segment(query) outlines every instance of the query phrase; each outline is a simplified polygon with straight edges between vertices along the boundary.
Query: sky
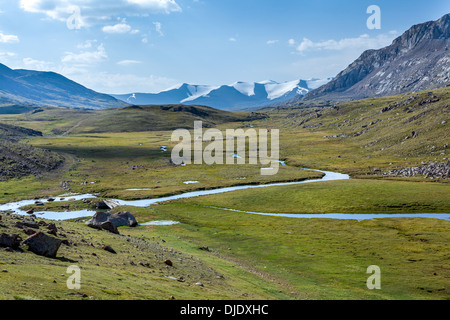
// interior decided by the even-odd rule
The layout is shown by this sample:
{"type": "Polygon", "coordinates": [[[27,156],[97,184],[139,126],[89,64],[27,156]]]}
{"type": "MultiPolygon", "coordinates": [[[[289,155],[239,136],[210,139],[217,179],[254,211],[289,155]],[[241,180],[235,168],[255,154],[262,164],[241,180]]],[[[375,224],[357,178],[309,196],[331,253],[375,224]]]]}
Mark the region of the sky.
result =
{"type": "Polygon", "coordinates": [[[57,72],[96,91],[112,94],[121,94],[139,92],[158,92],[183,83],[210,85],[232,84],[237,81],[254,82],[269,80],[281,82],[303,79],[321,79],[335,76],[368,49],[378,49],[386,46],[413,25],[437,19],[450,12],[450,1],[446,0],[263,0],[30,0],[0,0],[0,62],[14,69],[26,69],[57,72]]]}

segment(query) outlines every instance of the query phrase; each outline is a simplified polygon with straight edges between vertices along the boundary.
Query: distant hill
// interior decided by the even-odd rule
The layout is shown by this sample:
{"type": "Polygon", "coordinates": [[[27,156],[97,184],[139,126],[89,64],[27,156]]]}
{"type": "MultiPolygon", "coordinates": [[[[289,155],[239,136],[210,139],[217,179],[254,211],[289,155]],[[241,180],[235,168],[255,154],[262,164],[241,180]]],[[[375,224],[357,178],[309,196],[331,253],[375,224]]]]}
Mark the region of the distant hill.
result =
{"type": "Polygon", "coordinates": [[[133,93],[121,95],[112,95],[116,98],[129,103],[141,105],[168,104],[205,105],[215,108],[225,110],[241,110],[265,106],[271,104],[287,101],[296,96],[303,96],[311,90],[329,81],[330,79],[321,80],[316,79],[312,80],[297,80],[288,82],[280,83],[273,81],[266,81],[253,83],[247,82],[237,82],[231,85],[214,86],[183,84],[159,93],[133,93]]]}
{"type": "Polygon", "coordinates": [[[386,96],[443,87],[450,84],[450,13],[437,20],[413,26],[401,36],[394,40],[391,45],[379,50],[367,50],[354,62],[327,84],[309,93],[304,97],[298,97],[297,100],[336,101],[344,101],[360,99],[371,97],[386,96]]]}
{"type": "Polygon", "coordinates": [[[316,166],[337,170],[341,169],[341,163],[346,163],[346,170],[350,167],[354,167],[354,173],[368,171],[368,162],[372,164],[371,174],[380,173],[376,168],[385,171],[420,166],[430,161],[447,162],[449,156],[450,126],[450,86],[438,89],[421,91],[393,96],[371,98],[353,101],[343,102],[326,107],[308,107],[304,106],[275,108],[266,112],[273,118],[282,119],[278,126],[286,129],[291,128],[316,132],[320,135],[321,145],[311,152],[307,152],[302,165],[313,159],[316,166]],[[336,159],[336,153],[340,156],[336,159]]]}
{"type": "Polygon", "coordinates": [[[31,106],[57,106],[70,108],[97,109],[126,106],[127,104],[108,95],[99,93],[89,89],[59,74],[52,72],[44,72],[28,70],[13,70],[0,63],[0,107],[3,106],[9,107],[9,109],[0,108],[0,112],[18,113],[14,110],[14,105],[18,105],[19,109],[31,106]]]}
{"type": "Polygon", "coordinates": [[[81,110],[51,107],[42,108],[20,115],[14,116],[14,123],[26,126],[36,130],[43,131],[48,134],[65,135],[69,134],[115,132],[135,132],[154,131],[173,130],[181,128],[192,129],[195,121],[202,121],[205,128],[212,127],[223,123],[255,120],[265,118],[265,114],[261,113],[231,112],[219,110],[204,106],[166,105],[150,105],[146,106],[134,105],[121,108],[115,108],[100,110],[81,110]]]}
{"type": "Polygon", "coordinates": [[[60,167],[64,161],[64,157],[54,152],[30,146],[21,142],[22,139],[39,136],[42,136],[42,132],[9,124],[0,123],[0,181],[15,178],[19,178],[30,175],[41,175],[56,169],[60,167]]]}
{"type": "Polygon", "coordinates": [[[254,113],[240,113],[223,111],[203,106],[168,105],[154,106],[143,106],[135,105],[118,109],[101,110],[93,112],[74,129],[70,133],[90,133],[113,132],[130,132],[153,131],[173,130],[181,128],[192,129],[194,125],[194,121],[202,121],[205,128],[215,126],[222,123],[244,121],[249,121],[262,118],[265,115],[254,113]]]}

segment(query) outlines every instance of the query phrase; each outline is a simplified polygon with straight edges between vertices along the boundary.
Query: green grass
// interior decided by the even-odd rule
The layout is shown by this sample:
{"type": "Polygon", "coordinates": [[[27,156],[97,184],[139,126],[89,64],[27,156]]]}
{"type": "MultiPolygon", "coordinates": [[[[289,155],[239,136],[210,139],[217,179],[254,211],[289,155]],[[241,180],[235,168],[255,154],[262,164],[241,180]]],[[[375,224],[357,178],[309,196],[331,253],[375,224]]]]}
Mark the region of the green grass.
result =
{"type": "Polygon", "coordinates": [[[450,213],[450,192],[448,185],[416,182],[368,180],[344,180],[266,188],[241,190],[241,191],[184,200],[180,201],[202,205],[256,212],[277,213],[299,213],[303,214],[342,213],[450,213]]]}
{"type": "MultiPolygon", "coordinates": [[[[235,114],[221,117],[215,125],[220,129],[246,127],[281,129],[281,159],[286,160],[290,167],[281,167],[277,176],[260,176],[259,166],[215,166],[197,165],[177,167],[170,165],[170,152],[176,143],[169,141],[172,128],[149,127],[157,120],[177,128],[184,125],[192,129],[194,117],[187,116],[188,111],[175,112],[164,110],[165,121],[150,108],[113,110],[98,112],[46,108],[43,112],[18,115],[1,115],[0,120],[49,133],[70,133],[61,137],[37,137],[27,140],[30,145],[60,153],[66,158],[65,169],[37,177],[32,176],[0,182],[0,203],[28,198],[56,196],[67,192],[60,187],[61,181],[70,181],[71,191],[79,193],[99,193],[99,197],[129,199],[153,198],[190,191],[237,185],[301,180],[321,177],[317,173],[298,169],[305,167],[350,173],[353,179],[349,180],[247,190],[156,205],[151,208],[120,207],[116,211],[129,210],[142,222],[154,220],[176,220],[179,225],[120,228],[121,236],[93,230],[81,223],[58,222],[66,236],[78,246],[61,247],[57,259],[41,258],[27,251],[10,253],[0,250],[0,268],[9,270],[0,277],[0,299],[83,299],[78,296],[70,296],[65,284],[67,265],[76,264],[82,267],[84,285],[80,291],[96,299],[167,299],[172,295],[177,299],[448,299],[450,295],[449,245],[450,223],[442,220],[413,218],[372,220],[363,222],[317,219],[296,219],[260,216],[214,209],[209,206],[275,213],[431,213],[450,212],[448,179],[398,178],[382,176],[380,172],[430,161],[443,161],[447,158],[445,145],[449,141],[448,118],[449,88],[416,94],[417,98],[403,105],[410,95],[353,101],[336,107],[268,110],[269,118],[252,121],[235,114]],[[366,270],[369,265],[379,265],[382,273],[382,290],[368,291],[366,270]],[[110,255],[99,248],[105,243],[118,250],[118,255],[110,255]],[[177,262],[172,270],[162,263],[167,257],[177,262]],[[150,262],[151,269],[129,263],[150,262]],[[183,277],[187,282],[179,282],[164,276],[183,277]],[[146,191],[125,191],[130,188],[151,188],[146,191]],[[413,130],[419,133],[417,137],[405,139],[413,130]],[[397,104],[392,110],[381,112],[384,107],[397,104]],[[161,145],[168,145],[168,153],[161,153],[161,145]],[[157,131],[135,132],[140,127],[157,131]],[[434,95],[441,99],[436,102],[427,101],[434,95]],[[200,181],[187,186],[183,181],[200,181]],[[199,280],[205,287],[195,286],[199,280]]],[[[3,215],[0,232],[21,232],[12,227],[14,217],[3,215]]],[[[49,204],[48,209],[65,210],[67,203],[49,204]]],[[[82,208],[88,205],[78,202],[69,205],[70,210],[82,208]]]]}
{"type": "MultiPolygon", "coordinates": [[[[24,252],[12,252],[0,251],[0,269],[8,272],[2,272],[0,284],[0,299],[41,300],[61,300],[82,299],[80,295],[70,295],[78,292],[89,296],[84,299],[107,300],[167,300],[172,296],[179,300],[218,299],[286,299],[290,296],[279,286],[263,279],[226,260],[214,257],[187,243],[183,243],[182,251],[174,250],[167,242],[181,242],[178,238],[165,236],[142,227],[136,229],[119,228],[124,235],[115,235],[102,231],[91,229],[81,223],[56,222],[59,232],[66,235],[58,237],[68,239],[71,246],[62,245],[55,260],[30,253],[25,246],[21,248],[24,252]],[[70,274],[65,273],[70,265],[75,265],[81,268],[81,289],[71,290],[67,288],[66,282],[70,274]],[[102,245],[111,245],[118,254],[112,254],[101,249],[102,245]],[[165,259],[173,260],[173,267],[166,266],[165,259]],[[168,277],[183,277],[184,283],[168,277]],[[140,265],[139,262],[148,263],[148,267],[140,265]],[[202,282],[204,286],[197,286],[196,282],[202,282]]],[[[12,225],[16,219],[12,216],[3,216],[0,232],[17,233],[24,239],[28,236],[12,225]]]]}
{"type": "MultiPolygon", "coordinates": [[[[206,299],[220,300],[225,299],[338,299],[449,299],[449,271],[448,267],[450,222],[432,219],[385,219],[358,222],[326,219],[295,219],[259,216],[213,209],[189,203],[174,203],[155,206],[153,209],[126,207],[115,210],[131,210],[140,223],[155,220],[175,220],[181,223],[173,226],[140,226],[136,228],[120,228],[121,236],[91,229],[82,223],[57,222],[58,228],[74,246],[62,246],[56,260],[37,256],[23,248],[24,253],[0,251],[0,269],[9,271],[1,274],[0,299],[84,299],[68,293],[80,292],[94,299],[149,299],[164,300],[170,297],[189,300],[206,299]],[[69,265],[79,265],[82,271],[82,288],[74,291],[66,288],[66,270],[69,265]],[[367,267],[371,265],[378,265],[381,269],[382,290],[367,290],[367,267]],[[119,254],[113,255],[100,249],[103,244],[111,245],[119,254]],[[166,258],[174,262],[174,268],[167,267],[163,262],[166,258]],[[186,282],[179,282],[168,277],[183,277],[186,282]],[[149,263],[150,267],[139,266],[139,262],[149,263]],[[195,286],[196,282],[202,282],[204,287],[195,286]]],[[[0,232],[25,234],[12,227],[15,217],[3,216],[0,232]]]]}
{"type": "Polygon", "coordinates": [[[360,100],[343,103],[333,107],[293,108],[266,110],[271,117],[269,123],[273,128],[282,128],[281,148],[292,165],[343,171],[350,173],[355,177],[376,176],[381,174],[375,170],[386,171],[403,167],[419,166],[422,162],[437,161],[446,161],[448,157],[448,141],[450,141],[449,118],[450,113],[448,103],[450,96],[450,87],[440,89],[389,97],[360,100]],[[393,107],[389,111],[381,112],[386,107],[393,107]],[[418,135],[414,139],[411,135],[413,131],[418,135]]]}
{"type": "Polygon", "coordinates": [[[134,106],[101,110],[85,110],[49,107],[22,114],[6,115],[0,115],[0,120],[9,123],[41,131],[47,134],[54,134],[58,135],[66,134],[120,132],[155,131],[174,130],[180,128],[192,128],[194,121],[202,121],[205,127],[212,127],[224,123],[249,121],[263,117],[259,115],[240,112],[233,112],[223,111],[203,106],[168,105],[164,106],[156,105],[154,106],[134,106]]]}
{"type": "Polygon", "coordinates": [[[449,241],[450,222],[432,219],[388,219],[364,221],[363,222],[322,219],[297,219],[257,216],[208,208],[188,203],[176,203],[156,206],[154,210],[155,219],[169,219],[181,222],[180,225],[169,227],[153,227],[152,230],[181,238],[183,242],[169,240],[169,244],[177,248],[186,241],[199,247],[208,246],[214,256],[224,257],[228,260],[241,264],[246,268],[278,282],[290,290],[296,299],[449,299],[449,278],[448,257],[450,253],[449,241]],[[371,265],[378,265],[382,272],[382,290],[369,291],[366,286],[367,275],[366,270],[371,265]]]}
{"type": "Polygon", "coordinates": [[[170,164],[171,150],[176,143],[169,140],[171,132],[142,132],[140,133],[116,133],[89,135],[76,135],[64,137],[43,137],[34,139],[30,142],[34,146],[69,155],[76,159],[73,168],[65,172],[59,179],[69,181],[73,192],[86,193],[100,193],[104,197],[128,199],[139,199],[151,197],[158,197],[190,191],[232,186],[236,185],[268,183],[275,181],[296,181],[323,176],[319,173],[306,171],[291,167],[280,167],[279,174],[272,176],[261,176],[259,165],[217,165],[209,166],[203,165],[175,166],[170,164]],[[147,191],[125,191],[134,188],[147,188],[152,189],[147,191]],[[168,146],[168,152],[162,153],[160,149],[162,145],[168,146]],[[196,184],[184,184],[185,181],[200,181],[196,184]],[[89,182],[98,182],[93,184],[89,182]]]}

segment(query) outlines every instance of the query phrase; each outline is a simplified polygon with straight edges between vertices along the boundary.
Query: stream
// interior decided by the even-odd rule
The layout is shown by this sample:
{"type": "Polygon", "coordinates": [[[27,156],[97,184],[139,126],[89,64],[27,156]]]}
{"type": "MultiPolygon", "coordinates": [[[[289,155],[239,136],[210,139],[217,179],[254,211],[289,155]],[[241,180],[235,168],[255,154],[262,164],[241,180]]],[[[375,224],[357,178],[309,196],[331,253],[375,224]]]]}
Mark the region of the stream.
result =
{"type": "MultiPolygon", "coordinates": [[[[322,178],[295,182],[275,183],[256,185],[246,185],[189,192],[176,195],[159,198],[139,200],[128,200],[112,199],[121,205],[139,207],[148,207],[155,204],[173,200],[184,199],[202,196],[218,194],[248,189],[265,188],[277,186],[285,186],[328,181],[346,180],[350,179],[349,175],[333,172],[303,168],[301,169],[325,173],[322,178]]],[[[296,214],[268,213],[245,211],[223,208],[214,208],[222,210],[258,215],[308,219],[315,218],[352,220],[362,220],[384,218],[415,217],[424,218],[432,218],[450,221],[450,214],[444,213],[417,213],[413,214],[409,213],[399,214],[345,214],[335,213],[313,214],[296,214]]],[[[96,211],[90,210],[64,212],[38,211],[34,213],[37,217],[50,220],[65,220],[88,217],[92,217],[96,211]]],[[[19,215],[27,215],[26,211],[19,209],[25,206],[32,205],[37,201],[47,203],[48,199],[37,199],[32,200],[24,200],[0,205],[0,211],[7,211],[19,215]]],[[[93,199],[97,198],[94,194],[81,194],[76,195],[70,194],[65,194],[54,198],[54,202],[71,201],[86,199],[93,199]]],[[[174,224],[177,222],[165,221],[162,222],[154,221],[149,224],[160,225],[169,225],[174,224]]]]}

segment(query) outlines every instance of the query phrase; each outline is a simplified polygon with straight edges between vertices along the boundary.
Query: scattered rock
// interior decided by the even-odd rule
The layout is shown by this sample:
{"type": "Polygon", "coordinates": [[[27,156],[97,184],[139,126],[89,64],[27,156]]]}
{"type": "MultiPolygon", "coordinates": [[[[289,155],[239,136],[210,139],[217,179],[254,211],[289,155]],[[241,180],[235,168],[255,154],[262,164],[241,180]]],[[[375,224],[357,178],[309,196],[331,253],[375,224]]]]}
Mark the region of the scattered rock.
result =
{"type": "Polygon", "coordinates": [[[40,226],[44,226],[43,227],[48,225],[46,222],[41,220],[41,221],[38,222],[39,227],[40,226]]]}
{"type": "Polygon", "coordinates": [[[31,222],[27,221],[17,221],[15,225],[15,227],[23,229],[28,228],[39,229],[39,223],[32,221],[31,222]]]}
{"type": "Polygon", "coordinates": [[[87,298],[88,296],[88,295],[78,292],[76,293],[70,293],[67,295],[73,295],[73,296],[77,295],[83,297],[83,298],[87,298]]]}
{"type": "Polygon", "coordinates": [[[53,223],[51,223],[47,225],[47,229],[50,231],[47,233],[55,235],[56,237],[57,233],[57,228],[55,224],[53,223]]]}
{"type": "Polygon", "coordinates": [[[1,234],[0,235],[0,247],[4,247],[16,249],[20,246],[20,243],[22,240],[19,235],[13,234],[8,235],[8,234],[3,233],[1,234]]]}
{"type": "Polygon", "coordinates": [[[110,246],[109,245],[105,245],[101,248],[104,250],[109,252],[113,254],[117,254],[115,250],[110,246]]]}
{"type": "Polygon", "coordinates": [[[171,260],[165,260],[164,263],[169,266],[173,266],[173,264],[171,260]]]}
{"type": "Polygon", "coordinates": [[[29,236],[33,235],[38,232],[37,230],[29,228],[25,228],[27,229],[24,229],[25,234],[27,234],[29,236]]]}
{"type": "Polygon", "coordinates": [[[38,255],[39,255],[51,258],[55,258],[58,250],[62,242],[61,240],[50,236],[45,234],[41,232],[37,232],[26,239],[23,244],[28,246],[29,250],[38,255]]]}
{"type": "Polygon", "coordinates": [[[61,188],[67,191],[70,191],[71,190],[70,186],[70,182],[72,181],[62,181],[60,185],[61,185],[61,188]]]}
{"type": "Polygon", "coordinates": [[[450,161],[444,163],[438,162],[430,163],[422,166],[416,167],[408,167],[399,169],[391,170],[387,172],[384,172],[384,175],[401,176],[405,177],[409,177],[421,175],[427,178],[450,178],[450,161]]]}

